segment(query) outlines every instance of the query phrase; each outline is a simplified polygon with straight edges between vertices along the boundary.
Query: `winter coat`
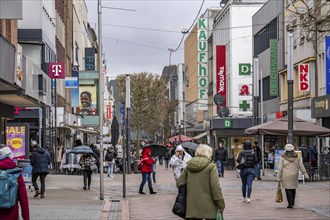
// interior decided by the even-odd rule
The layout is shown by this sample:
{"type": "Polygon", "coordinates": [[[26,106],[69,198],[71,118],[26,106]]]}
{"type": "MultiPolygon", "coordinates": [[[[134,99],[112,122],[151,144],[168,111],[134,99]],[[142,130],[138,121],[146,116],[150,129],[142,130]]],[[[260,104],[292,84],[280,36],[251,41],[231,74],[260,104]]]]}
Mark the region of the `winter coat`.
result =
{"type": "Polygon", "coordinates": [[[183,170],[186,166],[187,162],[192,158],[190,154],[186,152],[184,152],[182,157],[181,155],[178,156],[174,154],[171,158],[170,164],[174,169],[174,177],[176,181],[180,176],[183,170]]]}
{"type": "Polygon", "coordinates": [[[116,158],[117,158],[117,152],[115,150],[111,150],[109,149],[106,151],[105,160],[106,161],[110,163],[114,163],[116,158]]]}
{"type": "Polygon", "coordinates": [[[257,157],[257,161],[258,159],[257,163],[260,163],[262,161],[262,157],[261,150],[259,146],[255,145],[254,148],[254,152],[255,150],[257,157]]]}
{"type": "Polygon", "coordinates": [[[215,152],[215,157],[216,161],[218,160],[222,161],[226,161],[228,157],[228,154],[226,148],[222,147],[224,148],[217,148],[215,152]]]}
{"type": "Polygon", "coordinates": [[[190,160],[187,164],[187,166],[182,174],[179,178],[176,183],[177,187],[186,183],[187,184],[186,195],[186,218],[209,219],[216,219],[217,209],[222,210],[225,208],[225,204],[218,176],[218,172],[215,164],[208,159],[204,157],[196,156],[190,160]]]}
{"type": "Polygon", "coordinates": [[[256,152],[252,149],[244,149],[239,155],[237,159],[237,162],[240,163],[241,158],[244,154],[246,160],[245,165],[246,166],[242,169],[247,168],[254,168],[257,163],[259,163],[259,160],[258,160],[256,152]]]}
{"type": "Polygon", "coordinates": [[[281,181],[282,183],[282,187],[285,189],[294,189],[298,188],[298,178],[299,170],[302,172],[306,179],[310,178],[309,177],[303,165],[302,160],[298,155],[297,153],[293,152],[289,154],[286,151],[280,158],[278,171],[277,176],[277,181],[281,181]]]}
{"type": "Polygon", "coordinates": [[[44,149],[40,147],[38,147],[36,151],[32,154],[30,162],[31,166],[33,167],[32,172],[33,173],[49,173],[48,166],[50,163],[50,156],[48,152],[44,149]]]}
{"type": "Polygon", "coordinates": [[[92,164],[96,164],[96,159],[90,155],[84,155],[80,158],[79,162],[79,166],[80,164],[81,169],[86,170],[91,170],[91,166],[92,164]]]}
{"type": "Polygon", "coordinates": [[[149,147],[145,147],[142,152],[142,156],[141,161],[142,159],[143,163],[141,170],[142,173],[151,173],[153,171],[152,168],[152,164],[155,162],[150,155],[151,149],[149,147]]]}
{"type": "MultiPolygon", "coordinates": [[[[24,220],[28,220],[30,219],[29,210],[28,198],[24,180],[21,174],[17,180],[18,184],[18,192],[16,204],[15,206],[9,209],[0,209],[0,219],[17,220],[19,219],[19,211],[18,202],[19,202],[21,209],[21,215],[23,219],[24,220]]],[[[16,167],[16,163],[8,157],[4,157],[6,158],[0,159],[0,169],[7,170],[7,169],[11,169],[16,167]]]]}
{"type": "Polygon", "coordinates": [[[311,161],[317,161],[317,158],[318,154],[315,148],[315,146],[311,145],[309,148],[310,155],[311,161]]]}

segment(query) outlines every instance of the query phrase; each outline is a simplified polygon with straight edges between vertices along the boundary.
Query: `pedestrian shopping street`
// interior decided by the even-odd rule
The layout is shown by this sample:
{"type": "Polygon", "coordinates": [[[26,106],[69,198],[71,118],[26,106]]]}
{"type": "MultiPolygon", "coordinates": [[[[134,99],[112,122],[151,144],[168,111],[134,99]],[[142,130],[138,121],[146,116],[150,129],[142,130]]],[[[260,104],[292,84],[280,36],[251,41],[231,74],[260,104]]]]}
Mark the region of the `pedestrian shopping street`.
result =
{"type": "MultiPolygon", "coordinates": [[[[143,195],[138,194],[138,190],[141,179],[141,174],[132,174],[126,175],[126,198],[123,200],[123,174],[117,174],[112,178],[108,178],[106,174],[104,176],[105,194],[105,201],[99,201],[100,190],[99,174],[93,174],[91,190],[82,190],[82,176],[76,175],[64,175],[50,174],[46,179],[46,199],[33,198],[33,192],[28,191],[31,215],[31,219],[35,220],[40,219],[44,220],[51,219],[84,219],[88,220],[99,219],[124,220],[129,219],[133,220],[156,219],[181,219],[170,212],[176,196],[177,191],[171,168],[166,170],[158,165],[156,178],[157,182],[153,187],[157,194],[153,195],[149,194],[146,183],[144,190],[147,194],[143,195]]],[[[223,191],[226,205],[224,216],[225,220],[234,219],[330,219],[330,181],[320,181],[316,182],[300,183],[297,191],[296,204],[293,209],[287,209],[285,194],[283,203],[275,203],[275,196],[277,184],[269,169],[267,170],[261,181],[254,181],[252,194],[251,203],[243,203],[241,200],[241,181],[237,176],[235,171],[229,171],[225,170],[225,177],[220,179],[220,183],[223,191]]]]}

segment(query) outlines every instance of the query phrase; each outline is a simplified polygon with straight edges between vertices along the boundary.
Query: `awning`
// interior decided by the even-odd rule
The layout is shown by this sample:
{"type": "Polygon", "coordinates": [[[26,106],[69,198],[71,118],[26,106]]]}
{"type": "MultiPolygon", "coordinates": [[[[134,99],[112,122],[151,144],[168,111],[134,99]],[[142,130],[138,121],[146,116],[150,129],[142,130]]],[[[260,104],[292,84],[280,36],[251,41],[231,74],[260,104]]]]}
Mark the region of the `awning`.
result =
{"type": "Polygon", "coordinates": [[[195,139],[196,139],[196,140],[204,137],[207,136],[207,132],[204,132],[192,138],[195,139]]]}
{"type": "Polygon", "coordinates": [[[86,134],[98,136],[96,135],[99,135],[99,132],[95,130],[89,129],[84,127],[71,125],[67,125],[64,127],[68,127],[74,129],[75,129],[82,132],[86,134]]]}

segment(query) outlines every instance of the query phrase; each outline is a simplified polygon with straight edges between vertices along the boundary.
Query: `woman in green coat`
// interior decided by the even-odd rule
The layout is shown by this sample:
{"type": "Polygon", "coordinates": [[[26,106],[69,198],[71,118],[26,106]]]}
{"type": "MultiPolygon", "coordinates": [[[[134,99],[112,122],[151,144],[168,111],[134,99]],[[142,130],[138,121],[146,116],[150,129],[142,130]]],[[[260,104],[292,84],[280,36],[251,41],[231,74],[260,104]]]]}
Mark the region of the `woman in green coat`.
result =
{"type": "Polygon", "coordinates": [[[215,164],[211,160],[213,153],[212,148],[205,144],[201,144],[196,150],[195,157],[191,159],[177,181],[177,187],[183,184],[187,183],[186,196],[186,219],[216,219],[217,211],[224,212],[225,204],[220,185],[217,168],[215,164]]]}

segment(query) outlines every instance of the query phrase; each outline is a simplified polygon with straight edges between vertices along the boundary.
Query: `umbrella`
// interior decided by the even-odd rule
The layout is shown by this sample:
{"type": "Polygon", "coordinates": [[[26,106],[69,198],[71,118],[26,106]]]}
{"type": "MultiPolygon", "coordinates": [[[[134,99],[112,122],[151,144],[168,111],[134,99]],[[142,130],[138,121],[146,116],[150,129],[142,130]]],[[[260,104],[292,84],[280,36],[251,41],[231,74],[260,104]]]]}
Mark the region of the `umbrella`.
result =
{"type": "MultiPolygon", "coordinates": [[[[271,121],[252,127],[245,129],[245,134],[252,135],[256,134],[271,135],[275,135],[284,136],[288,135],[288,119],[289,118],[286,117],[278,119],[271,121]]],[[[297,136],[330,136],[330,129],[321,126],[314,123],[297,118],[293,118],[293,134],[297,136]]]]}
{"type": "Polygon", "coordinates": [[[119,137],[119,124],[117,119],[115,115],[113,118],[113,120],[111,126],[111,143],[114,148],[117,145],[119,137]]]}
{"type": "Polygon", "coordinates": [[[181,146],[184,148],[187,148],[192,150],[196,150],[199,145],[193,142],[183,142],[182,144],[181,142],[181,146]]]}
{"type": "Polygon", "coordinates": [[[143,147],[150,147],[151,151],[151,156],[154,157],[160,156],[164,156],[164,155],[167,151],[166,147],[164,145],[156,144],[151,144],[149,145],[147,144],[143,147]]]}
{"type": "Polygon", "coordinates": [[[182,142],[188,141],[192,141],[192,138],[188,137],[184,135],[180,135],[179,137],[179,135],[171,137],[169,139],[170,142],[179,141],[180,139],[181,136],[181,139],[182,142]]]}
{"type": "Polygon", "coordinates": [[[80,146],[74,147],[70,152],[70,153],[77,154],[94,154],[93,150],[88,146],[84,145],[82,145],[80,146]]]}

